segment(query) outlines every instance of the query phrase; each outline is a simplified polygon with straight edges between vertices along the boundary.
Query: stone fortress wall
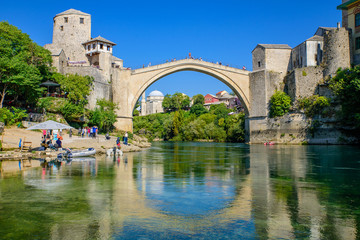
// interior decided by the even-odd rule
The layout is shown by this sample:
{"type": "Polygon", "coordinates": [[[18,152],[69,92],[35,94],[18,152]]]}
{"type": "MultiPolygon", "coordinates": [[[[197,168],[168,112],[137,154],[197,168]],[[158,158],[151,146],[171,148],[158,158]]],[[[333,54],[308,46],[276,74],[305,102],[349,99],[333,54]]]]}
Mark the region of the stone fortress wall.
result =
{"type": "MultiPolygon", "coordinates": [[[[350,67],[351,59],[350,40],[349,31],[344,28],[336,28],[326,31],[324,35],[323,60],[319,65],[300,68],[295,68],[287,72],[285,76],[282,72],[278,72],[274,69],[266,67],[259,71],[255,71],[250,74],[250,91],[252,96],[251,101],[251,111],[246,123],[250,143],[262,143],[268,141],[273,141],[281,143],[292,143],[297,144],[303,142],[322,144],[334,144],[339,143],[339,139],[346,138],[336,127],[336,120],[332,118],[321,118],[315,120],[318,122],[317,131],[311,131],[313,122],[300,113],[287,114],[283,117],[273,119],[269,118],[269,105],[270,97],[274,94],[275,90],[282,90],[289,94],[292,100],[295,104],[300,98],[312,96],[316,94],[331,97],[331,93],[323,83],[325,80],[334,75],[339,67],[343,68],[350,67]],[[262,90],[261,86],[266,86],[262,90]],[[261,105],[266,107],[262,109],[261,105]]],[[[267,54],[259,53],[259,51],[253,51],[253,59],[259,59],[259,56],[265,56],[264,62],[271,62],[275,65],[281,65],[285,68],[290,66],[291,62],[287,65],[284,60],[283,54],[279,55],[274,54],[269,58],[267,54]],[[279,59],[278,60],[278,56],[283,56],[279,59]]],[[[283,49],[271,49],[272,52],[280,51],[283,52],[283,49]]]]}

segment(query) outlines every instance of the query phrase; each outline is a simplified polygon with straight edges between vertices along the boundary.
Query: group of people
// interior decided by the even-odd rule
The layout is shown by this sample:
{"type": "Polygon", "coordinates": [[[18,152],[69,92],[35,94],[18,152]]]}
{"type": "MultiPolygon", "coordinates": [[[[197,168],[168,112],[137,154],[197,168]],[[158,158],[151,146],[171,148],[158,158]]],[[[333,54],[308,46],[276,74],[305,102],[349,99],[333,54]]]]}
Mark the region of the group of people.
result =
{"type": "Polygon", "coordinates": [[[78,129],[78,133],[79,137],[81,135],[82,138],[87,137],[89,137],[96,138],[96,137],[98,133],[98,127],[96,126],[92,126],[94,127],[88,127],[80,128],[78,129]]]}
{"type": "Polygon", "coordinates": [[[62,132],[61,128],[60,130],[54,129],[56,130],[45,130],[45,129],[42,131],[43,135],[41,143],[41,147],[44,147],[44,149],[49,148],[53,149],[57,149],[62,148],[62,142],[63,138],[62,136],[62,132]],[[56,143],[54,144],[53,145],[53,140],[56,143]]]}
{"type": "MultiPolygon", "coordinates": [[[[123,144],[126,145],[128,145],[128,134],[126,131],[125,133],[122,140],[123,140],[123,144]]],[[[122,148],[121,147],[120,142],[121,142],[120,137],[117,137],[116,144],[118,149],[122,148]]]]}

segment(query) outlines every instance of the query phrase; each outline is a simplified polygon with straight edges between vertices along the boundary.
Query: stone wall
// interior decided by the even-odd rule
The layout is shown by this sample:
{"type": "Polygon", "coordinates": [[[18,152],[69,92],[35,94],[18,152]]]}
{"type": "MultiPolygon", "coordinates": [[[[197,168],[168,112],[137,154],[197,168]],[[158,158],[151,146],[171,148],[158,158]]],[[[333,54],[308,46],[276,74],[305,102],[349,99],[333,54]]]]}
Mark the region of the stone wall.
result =
{"type": "Polygon", "coordinates": [[[76,74],[83,75],[81,76],[86,76],[86,75],[94,77],[93,88],[90,94],[88,101],[88,105],[90,109],[94,109],[96,107],[96,103],[97,99],[101,99],[104,98],[107,100],[112,100],[112,89],[110,79],[105,76],[104,75],[101,70],[98,69],[93,67],[65,67],[64,69],[65,73],[76,74]]]}
{"type": "Polygon", "coordinates": [[[303,143],[314,144],[333,144],[356,143],[357,140],[344,134],[342,129],[338,128],[339,124],[335,119],[329,118],[324,118],[308,119],[304,114],[298,113],[289,113],[282,117],[273,119],[265,118],[253,119],[251,124],[250,139],[249,143],[256,144],[263,144],[264,142],[271,141],[282,144],[299,144],[303,143]]]}
{"type": "Polygon", "coordinates": [[[298,68],[292,71],[287,75],[285,79],[286,85],[285,89],[289,96],[291,97],[292,101],[296,101],[303,97],[308,97],[318,93],[318,84],[322,81],[323,77],[323,68],[319,66],[314,67],[298,68]]]}

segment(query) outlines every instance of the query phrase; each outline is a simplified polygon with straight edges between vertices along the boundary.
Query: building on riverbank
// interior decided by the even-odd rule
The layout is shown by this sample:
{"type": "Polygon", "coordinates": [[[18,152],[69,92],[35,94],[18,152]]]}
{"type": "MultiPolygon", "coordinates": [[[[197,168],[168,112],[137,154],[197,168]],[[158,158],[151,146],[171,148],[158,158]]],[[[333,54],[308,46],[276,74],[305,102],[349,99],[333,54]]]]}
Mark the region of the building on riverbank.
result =
{"type": "Polygon", "coordinates": [[[352,61],[354,65],[359,65],[360,63],[360,0],[342,0],[342,4],[337,7],[337,9],[342,10],[342,26],[350,31],[351,41],[352,61]]]}
{"type": "Polygon", "coordinates": [[[332,27],[319,27],[314,35],[293,48],[285,44],[258,44],[252,52],[253,56],[253,71],[250,75],[250,88],[253,89],[251,101],[252,108],[250,110],[247,126],[249,138],[248,141],[252,143],[262,143],[268,141],[274,141],[280,143],[297,143],[306,142],[311,143],[334,144],[339,143],[339,139],[346,138],[336,126],[336,121],[330,117],[317,119],[319,123],[316,132],[310,133],[309,129],[314,127],[311,125],[312,119],[307,118],[302,112],[294,112],[279,118],[269,118],[270,106],[270,99],[277,89],[285,92],[292,98],[293,106],[297,107],[298,100],[316,95],[328,97],[331,96],[331,91],[327,87],[326,83],[334,75],[339,68],[347,68],[351,66],[352,59],[351,34],[351,30],[339,25],[336,28],[332,27]]]}
{"type": "Polygon", "coordinates": [[[56,15],[53,19],[53,39],[51,44],[47,44],[43,47],[51,51],[53,61],[53,65],[60,73],[65,74],[69,73],[71,74],[88,75],[94,77],[93,90],[89,97],[89,107],[93,109],[96,105],[96,100],[104,98],[108,100],[112,100],[112,89],[111,84],[113,77],[117,75],[117,69],[123,68],[123,61],[113,55],[113,47],[117,44],[100,36],[93,38],[91,36],[91,15],[74,9],[70,9],[56,15]]]}
{"type": "Polygon", "coordinates": [[[225,104],[227,108],[231,109],[236,108],[240,110],[242,109],[241,103],[236,95],[232,95],[227,92],[227,91],[224,90],[219,92],[215,95],[209,94],[205,95],[204,107],[209,110],[211,105],[224,104],[225,104]]]}

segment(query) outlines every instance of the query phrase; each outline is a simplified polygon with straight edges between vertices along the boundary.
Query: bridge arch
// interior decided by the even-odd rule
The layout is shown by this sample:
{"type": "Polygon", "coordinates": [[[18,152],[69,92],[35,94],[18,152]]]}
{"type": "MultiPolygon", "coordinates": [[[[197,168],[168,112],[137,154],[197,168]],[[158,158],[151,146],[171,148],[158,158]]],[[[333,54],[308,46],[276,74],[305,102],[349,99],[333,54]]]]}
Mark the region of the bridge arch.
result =
{"type": "Polygon", "coordinates": [[[171,75],[178,72],[187,71],[193,71],[202,73],[213,77],[219,80],[229,87],[238,97],[245,109],[245,111],[248,115],[248,108],[249,100],[242,89],[237,85],[235,81],[216,69],[210,69],[203,67],[205,66],[190,64],[183,64],[176,66],[163,70],[145,81],[143,86],[140,87],[135,96],[134,100],[131,105],[134,109],[136,103],[144,91],[153,84],[166,76],[171,75]]]}
{"type": "Polygon", "coordinates": [[[116,82],[113,82],[113,98],[114,102],[118,103],[119,109],[117,113],[118,117],[118,122],[114,125],[119,129],[128,131],[132,131],[132,113],[137,101],[145,90],[155,82],[169,75],[183,71],[196,71],[213,77],[219,80],[225,84],[238,96],[240,101],[244,107],[246,114],[249,114],[250,99],[249,92],[249,72],[244,70],[207,62],[193,59],[185,59],[177,61],[134,70],[121,70],[116,82]],[[126,88],[122,90],[121,86],[126,86],[126,88]]]}

